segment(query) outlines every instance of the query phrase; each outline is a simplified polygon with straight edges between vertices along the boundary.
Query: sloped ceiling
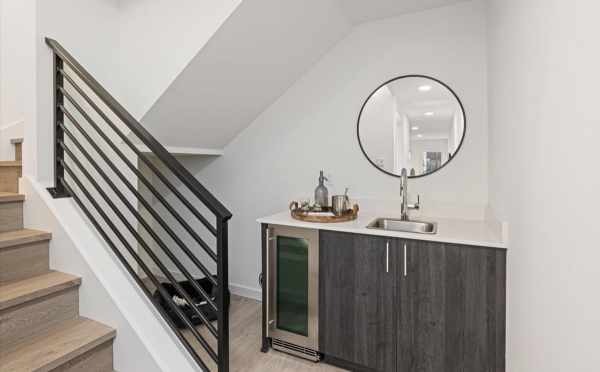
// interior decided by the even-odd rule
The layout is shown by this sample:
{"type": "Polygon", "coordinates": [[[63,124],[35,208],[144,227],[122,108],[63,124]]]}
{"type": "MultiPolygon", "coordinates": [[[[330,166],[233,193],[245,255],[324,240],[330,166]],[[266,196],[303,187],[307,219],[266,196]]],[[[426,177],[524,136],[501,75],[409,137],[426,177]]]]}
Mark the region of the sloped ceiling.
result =
{"type": "Polygon", "coordinates": [[[350,25],[337,6],[336,0],[244,0],[208,43],[195,57],[144,117],[141,121],[164,145],[206,148],[222,148],[286,90],[306,70],[348,32],[350,25]]]}
{"type": "Polygon", "coordinates": [[[167,88],[206,44],[243,0],[118,0],[119,40],[113,47],[111,58],[123,67],[120,71],[127,71],[120,74],[113,72],[116,83],[111,89],[118,99],[124,103],[129,111],[138,119],[143,117],[167,88]]]}
{"type": "MultiPolygon", "coordinates": [[[[165,146],[222,149],[280,96],[336,43],[349,33],[354,25],[363,22],[456,3],[461,0],[244,0],[144,116],[142,122],[165,146]]],[[[162,55],[168,55],[169,50],[161,50],[162,55]]]]}

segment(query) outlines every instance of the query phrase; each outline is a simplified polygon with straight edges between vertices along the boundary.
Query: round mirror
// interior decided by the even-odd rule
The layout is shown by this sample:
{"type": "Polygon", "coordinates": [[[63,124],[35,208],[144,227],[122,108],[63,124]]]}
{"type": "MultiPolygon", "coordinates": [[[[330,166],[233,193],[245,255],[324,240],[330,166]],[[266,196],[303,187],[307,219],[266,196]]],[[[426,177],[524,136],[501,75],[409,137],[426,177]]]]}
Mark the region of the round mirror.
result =
{"type": "Polygon", "coordinates": [[[375,167],[390,175],[400,176],[403,168],[407,169],[409,177],[414,178],[428,175],[442,168],[454,158],[462,145],[466,130],[466,119],[464,109],[460,100],[450,87],[437,79],[420,75],[410,75],[396,78],[381,85],[367,98],[360,111],[357,128],[359,145],[367,158],[375,167]]]}

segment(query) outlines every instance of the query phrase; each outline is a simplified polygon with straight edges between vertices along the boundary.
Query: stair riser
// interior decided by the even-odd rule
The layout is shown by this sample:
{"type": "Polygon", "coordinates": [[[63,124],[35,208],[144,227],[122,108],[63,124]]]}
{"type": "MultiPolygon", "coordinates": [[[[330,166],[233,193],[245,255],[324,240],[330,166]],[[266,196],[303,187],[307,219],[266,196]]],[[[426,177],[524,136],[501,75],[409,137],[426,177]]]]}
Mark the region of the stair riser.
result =
{"type": "Polygon", "coordinates": [[[8,281],[26,279],[49,272],[49,244],[46,240],[45,242],[38,242],[14,247],[4,248],[0,248],[0,283],[8,281]]]}
{"type": "Polygon", "coordinates": [[[18,180],[21,176],[21,166],[2,166],[0,169],[0,191],[5,192],[18,193],[18,180]]]}
{"type": "Polygon", "coordinates": [[[8,202],[0,203],[0,232],[4,232],[9,231],[18,230],[23,228],[23,215],[22,200],[17,202],[8,202]]]}
{"type": "Polygon", "coordinates": [[[28,339],[29,337],[58,324],[63,321],[76,318],[79,314],[79,304],[78,287],[73,287],[66,290],[10,308],[0,311],[0,323],[3,325],[0,328],[0,349],[8,348],[28,339]]]}
{"type": "Polygon", "coordinates": [[[54,369],[48,370],[54,372],[113,372],[113,340],[107,342],[68,362],[54,369]]]}

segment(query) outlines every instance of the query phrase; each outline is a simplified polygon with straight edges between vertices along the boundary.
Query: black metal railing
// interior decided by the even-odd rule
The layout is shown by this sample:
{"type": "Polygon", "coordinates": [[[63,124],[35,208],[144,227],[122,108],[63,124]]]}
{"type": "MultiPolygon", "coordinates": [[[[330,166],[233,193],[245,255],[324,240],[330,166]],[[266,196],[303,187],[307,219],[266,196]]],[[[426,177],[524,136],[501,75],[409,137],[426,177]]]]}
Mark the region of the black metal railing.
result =
{"type": "Polygon", "coordinates": [[[156,307],[200,367],[206,371],[214,363],[220,372],[229,371],[228,278],[228,221],[233,215],[126,110],[56,41],[47,38],[46,42],[54,54],[54,168],[55,186],[49,190],[54,198],[72,197],[120,261],[156,307]],[[210,292],[198,282],[200,276],[216,289],[210,292]],[[163,284],[168,283],[180,299],[179,303],[163,284]],[[216,313],[216,327],[209,319],[208,312],[216,313]],[[189,285],[183,286],[177,275],[183,277],[189,285]],[[142,145],[149,150],[142,151],[138,145],[142,145]],[[214,218],[206,218],[205,213],[211,214],[214,218]],[[186,305],[182,307],[181,300],[185,300],[186,305]]]}

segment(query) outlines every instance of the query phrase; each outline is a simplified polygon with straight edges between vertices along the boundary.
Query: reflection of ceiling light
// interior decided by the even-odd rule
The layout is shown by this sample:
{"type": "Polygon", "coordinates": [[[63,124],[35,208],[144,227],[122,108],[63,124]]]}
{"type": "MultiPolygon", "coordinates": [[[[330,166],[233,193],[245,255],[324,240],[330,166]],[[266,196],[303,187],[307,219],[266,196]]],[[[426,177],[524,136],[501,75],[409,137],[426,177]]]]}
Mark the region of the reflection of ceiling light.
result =
{"type": "Polygon", "coordinates": [[[430,91],[433,88],[429,85],[423,85],[419,87],[419,91],[424,92],[430,91]]]}
{"type": "Polygon", "coordinates": [[[423,114],[426,116],[434,116],[434,112],[427,112],[423,114]]]}
{"type": "Polygon", "coordinates": [[[419,127],[418,126],[414,126],[411,128],[414,132],[415,131],[419,130],[419,127]]]}
{"type": "Polygon", "coordinates": [[[417,137],[419,138],[423,138],[423,135],[422,134],[418,134],[417,137]]]}

